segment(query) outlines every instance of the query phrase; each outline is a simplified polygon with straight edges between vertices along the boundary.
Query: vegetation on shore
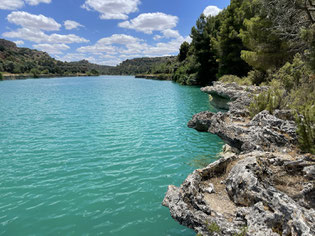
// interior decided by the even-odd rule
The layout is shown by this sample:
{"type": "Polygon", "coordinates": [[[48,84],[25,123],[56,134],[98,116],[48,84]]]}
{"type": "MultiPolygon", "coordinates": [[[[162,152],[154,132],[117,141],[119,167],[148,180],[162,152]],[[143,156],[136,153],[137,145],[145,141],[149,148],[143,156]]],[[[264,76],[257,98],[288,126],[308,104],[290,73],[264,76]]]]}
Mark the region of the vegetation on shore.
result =
{"type": "Polygon", "coordinates": [[[192,43],[183,42],[177,60],[173,65],[173,80],[182,84],[191,85],[207,85],[216,80],[228,83],[233,82],[243,85],[270,85],[270,90],[255,98],[249,109],[252,117],[263,110],[267,110],[271,113],[277,109],[291,110],[298,126],[299,141],[301,149],[306,152],[315,153],[315,18],[315,4],[308,0],[291,1],[287,0],[231,0],[231,4],[216,16],[205,17],[202,13],[191,31],[192,43]]]}
{"type": "Polygon", "coordinates": [[[151,69],[157,72],[160,64],[169,64],[177,59],[175,57],[167,57],[145,58],[137,58],[125,61],[116,66],[107,66],[90,63],[86,60],[83,60],[75,62],[65,62],[59,61],[49,56],[47,53],[36,50],[25,48],[20,48],[16,46],[16,44],[8,40],[0,39],[0,72],[4,72],[15,75],[21,75],[30,76],[36,78],[42,76],[61,76],[84,75],[97,75],[101,74],[106,75],[132,75],[148,73],[146,74],[152,74],[151,69]]]}

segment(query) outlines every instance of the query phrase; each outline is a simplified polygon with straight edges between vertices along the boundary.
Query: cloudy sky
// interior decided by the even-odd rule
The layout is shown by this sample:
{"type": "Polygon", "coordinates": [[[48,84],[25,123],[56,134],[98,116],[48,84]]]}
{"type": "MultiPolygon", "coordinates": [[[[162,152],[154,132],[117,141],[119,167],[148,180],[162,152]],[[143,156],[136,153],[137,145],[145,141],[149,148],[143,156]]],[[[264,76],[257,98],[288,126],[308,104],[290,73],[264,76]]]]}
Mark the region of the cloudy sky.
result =
{"type": "Polygon", "coordinates": [[[74,61],[86,59],[94,63],[109,65],[115,65],[126,59],[147,56],[154,56],[177,55],[180,44],[184,41],[189,41],[190,30],[202,12],[208,15],[215,15],[229,4],[229,0],[0,0],[0,37],[16,42],[18,46],[32,48],[48,52],[51,56],[63,61],[74,61]]]}

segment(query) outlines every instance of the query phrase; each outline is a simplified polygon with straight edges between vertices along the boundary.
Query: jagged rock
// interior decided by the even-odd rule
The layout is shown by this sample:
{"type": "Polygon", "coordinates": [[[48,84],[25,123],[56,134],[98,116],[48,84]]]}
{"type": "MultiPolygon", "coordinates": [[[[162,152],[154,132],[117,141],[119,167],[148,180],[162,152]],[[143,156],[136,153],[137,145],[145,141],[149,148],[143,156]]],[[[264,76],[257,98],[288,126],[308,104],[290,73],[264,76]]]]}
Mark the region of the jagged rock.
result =
{"type": "Polygon", "coordinates": [[[214,82],[212,86],[208,86],[200,89],[204,92],[212,96],[213,98],[212,104],[217,107],[227,109],[233,110],[237,110],[244,109],[245,106],[249,105],[254,94],[257,94],[263,91],[267,91],[267,87],[249,86],[241,86],[235,83],[231,83],[227,84],[220,82],[214,82]],[[216,105],[216,101],[220,101],[220,103],[216,105]],[[228,104],[224,105],[224,100],[228,104]],[[237,100],[237,103],[233,102],[237,100]]]}
{"type": "Polygon", "coordinates": [[[188,127],[196,129],[197,131],[206,132],[208,131],[210,124],[210,120],[214,113],[205,111],[203,112],[198,113],[198,117],[197,115],[193,116],[192,120],[188,122],[188,127]]]}
{"type": "Polygon", "coordinates": [[[315,235],[315,157],[311,155],[298,155],[296,146],[297,142],[296,128],[291,111],[275,111],[273,115],[264,110],[251,119],[249,118],[247,108],[252,98],[251,93],[255,94],[265,90],[265,88],[247,87],[234,84],[228,85],[220,83],[216,83],[211,87],[202,88],[203,91],[215,96],[220,96],[230,100],[229,105],[230,110],[225,113],[218,113],[204,112],[194,115],[188,126],[199,131],[206,131],[219,135],[229,146],[224,146],[221,158],[207,167],[193,172],[180,187],[170,186],[162,203],[169,208],[172,216],[177,221],[203,235],[253,235],[258,236],[275,235],[315,235]]]}
{"type": "MultiPolygon", "coordinates": [[[[245,156],[245,159],[241,160],[232,168],[226,181],[226,186],[228,194],[232,198],[234,203],[245,206],[257,208],[258,204],[260,208],[258,212],[257,216],[253,217],[254,223],[252,225],[248,219],[247,222],[248,230],[254,232],[261,231],[261,229],[257,230],[256,226],[255,219],[259,219],[260,225],[275,230],[282,235],[313,235],[315,232],[314,224],[315,216],[315,210],[310,207],[310,209],[303,208],[295,201],[285,193],[281,191],[272,185],[273,174],[266,162],[262,161],[264,153],[255,152],[245,156]]],[[[301,181],[307,184],[307,180],[301,177],[301,181]]]]}
{"type": "Polygon", "coordinates": [[[211,95],[215,95],[218,96],[232,100],[236,100],[237,98],[259,93],[266,90],[266,87],[250,86],[241,86],[236,83],[224,83],[220,82],[216,81],[218,82],[213,82],[213,86],[208,86],[200,89],[204,92],[211,95]]]}
{"type": "Polygon", "coordinates": [[[273,113],[274,116],[280,119],[285,120],[289,120],[293,121],[295,120],[294,118],[294,114],[292,110],[275,110],[273,113]]]}
{"type": "Polygon", "coordinates": [[[206,131],[216,134],[231,146],[243,152],[250,152],[254,150],[284,150],[285,146],[287,151],[290,151],[292,146],[297,143],[296,126],[294,121],[282,120],[270,114],[266,111],[262,111],[254,117],[251,121],[241,120],[237,117],[234,117],[232,113],[229,112],[225,113],[220,113],[202,112],[193,116],[192,120],[188,122],[188,127],[193,128],[199,131],[206,131]]]}
{"type": "Polygon", "coordinates": [[[288,116],[288,111],[281,113],[280,111],[276,111],[277,116],[269,114],[267,111],[263,111],[258,114],[251,120],[249,120],[247,107],[251,101],[250,93],[258,93],[267,89],[254,86],[239,86],[234,83],[230,84],[225,84],[217,82],[214,86],[201,89],[210,94],[218,95],[226,98],[227,97],[234,101],[230,103],[230,111],[225,113],[219,112],[218,113],[204,112],[199,113],[193,116],[192,120],[188,122],[188,127],[193,128],[199,131],[207,131],[216,134],[224,140],[227,144],[244,152],[250,152],[254,150],[279,150],[279,148],[288,152],[291,151],[291,147],[297,143],[296,126],[294,122],[290,120],[284,120],[277,117],[286,116],[288,116]]]}
{"type": "Polygon", "coordinates": [[[299,197],[309,203],[307,207],[303,206],[297,201],[293,199],[295,193],[281,191],[283,186],[287,185],[279,180],[284,177],[290,178],[291,173],[287,171],[285,161],[289,163],[291,156],[287,154],[282,154],[276,155],[269,153],[255,151],[247,154],[239,155],[229,153],[207,167],[193,172],[184,182],[180,187],[170,186],[163,201],[163,205],[169,207],[172,217],[182,224],[204,235],[233,235],[243,233],[247,235],[315,235],[315,211],[311,201],[307,198],[308,194],[315,189],[308,183],[308,179],[303,177],[303,171],[297,173],[302,184],[309,186],[301,191],[306,193],[299,197]],[[206,190],[210,182],[219,192],[209,194],[206,190]],[[270,159],[273,159],[279,169],[273,170],[270,159]],[[220,187],[221,184],[220,179],[225,179],[225,188],[220,187]],[[219,231],[213,232],[214,228],[219,231]]]}
{"type": "Polygon", "coordinates": [[[311,165],[313,166],[308,166],[304,167],[303,171],[305,174],[305,176],[311,180],[315,180],[315,165],[311,165]]]}

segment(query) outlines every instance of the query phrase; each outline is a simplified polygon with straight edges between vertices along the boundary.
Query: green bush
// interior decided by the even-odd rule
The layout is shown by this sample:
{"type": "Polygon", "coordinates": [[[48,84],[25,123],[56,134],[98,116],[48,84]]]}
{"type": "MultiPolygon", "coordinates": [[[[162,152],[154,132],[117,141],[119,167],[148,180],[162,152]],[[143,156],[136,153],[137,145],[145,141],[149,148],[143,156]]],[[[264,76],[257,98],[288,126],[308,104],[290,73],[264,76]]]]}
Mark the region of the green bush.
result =
{"type": "Polygon", "coordinates": [[[3,76],[1,72],[0,73],[0,80],[3,80],[3,76]]]}
{"type": "Polygon", "coordinates": [[[215,222],[210,223],[212,224],[208,223],[207,224],[207,228],[210,233],[220,233],[221,231],[220,226],[215,222]]]}
{"type": "Polygon", "coordinates": [[[241,78],[237,76],[233,75],[225,75],[221,77],[220,77],[219,81],[223,82],[224,83],[232,83],[234,82],[240,85],[251,85],[253,84],[249,77],[243,77],[241,78]]]}
{"type": "Polygon", "coordinates": [[[292,91],[290,90],[295,89],[301,85],[305,79],[306,78],[308,78],[311,73],[310,69],[306,66],[305,62],[302,60],[302,56],[300,54],[296,54],[294,58],[292,63],[288,62],[282,67],[280,68],[278,72],[273,75],[274,78],[281,81],[282,84],[287,91],[292,91]]]}
{"type": "Polygon", "coordinates": [[[298,115],[296,116],[297,126],[298,124],[297,132],[299,137],[298,139],[301,150],[314,154],[315,154],[315,105],[313,105],[308,107],[303,111],[302,115],[298,115]]]}
{"type": "Polygon", "coordinates": [[[30,72],[33,76],[33,78],[38,78],[40,74],[40,71],[36,68],[32,68],[30,72]]]}
{"type": "Polygon", "coordinates": [[[263,83],[264,81],[265,83],[266,78],[266,74],[258,70],[253,70],[249,72],[246,78],[247,80],[251,82],[251,84],[259,85],[263,83]]]}
{"type": "Polygon", "coordinates": [[[250,116],[252,117],[264,110],[268,110],[271,114],[276,109],[290,109],[296,113],[296,122],[298,126],[297,132],[298,136],[299,145],[302,151],[307,152],[315,153],[315,77],[309,67],[303,60],[300,54],[297,54],[291,63],[287,63],[280,69],[268,75],[270,89],[254,98],[249,107],[250,116]]]}
{"type": "Polygon", "coordinates": [[[177,69],[173,75],[172,80],[183,85],[194,85],[198,82],[196,82],[197,75],[196,73],[192,73],[191,69],[189,64],[183,64],[177,69]]]}
{"type": "Polygon", "coordinates": [[[49,70],[48,69],[44,69],[41,73],[42,74],[49,74],[49,70]]]}
{"type": "Polygon", "coordinates": [[[257,114],[264,110],[268,111],[272,114],[274,110],[283,108],[285,102],[283,97],[285,92],[283,89],[276,88],[272,88],[267,91],[260,94],[256,97],[250,105],[249,108],[250,116],[253,117],[257,114]]]}

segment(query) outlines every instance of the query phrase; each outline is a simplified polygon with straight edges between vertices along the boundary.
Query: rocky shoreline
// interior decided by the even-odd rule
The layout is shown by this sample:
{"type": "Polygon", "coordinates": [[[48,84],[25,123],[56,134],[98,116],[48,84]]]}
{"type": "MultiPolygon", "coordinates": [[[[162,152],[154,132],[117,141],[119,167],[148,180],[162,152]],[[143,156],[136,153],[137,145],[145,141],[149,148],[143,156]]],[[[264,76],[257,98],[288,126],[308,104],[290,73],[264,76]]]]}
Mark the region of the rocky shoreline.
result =
{"type": "MultiPolygon", "coordinates": [[[[226,142],[220,159],[205,168],[196,170],[190,175],[186,179],[180,187],[169,186],[162,204],[169,208],[172,217],[181,224],[190,228],[200,235],[293,235],[315,235],[315,157],[309,154],[300,154],[296,146],[297,144],[296,126],[290,111],[279,110],[270,115],[266,110],[261,112],[251,119],[246,107],[250,104],[252,97],[268,88],[263,87],[249,86],[241,86],[216,82],[213,86],[202,88],[202,91],[211,95],[214,102],[225,100],[231,101],[226,106],[229,110],[225,113],[212,113],[207,111],[194,115],[188,126],[202,132],[208,132],[216,134],[226,142]]],[[[222,108],[223,101],[218,105],[222,108]]]]}

